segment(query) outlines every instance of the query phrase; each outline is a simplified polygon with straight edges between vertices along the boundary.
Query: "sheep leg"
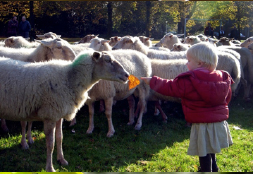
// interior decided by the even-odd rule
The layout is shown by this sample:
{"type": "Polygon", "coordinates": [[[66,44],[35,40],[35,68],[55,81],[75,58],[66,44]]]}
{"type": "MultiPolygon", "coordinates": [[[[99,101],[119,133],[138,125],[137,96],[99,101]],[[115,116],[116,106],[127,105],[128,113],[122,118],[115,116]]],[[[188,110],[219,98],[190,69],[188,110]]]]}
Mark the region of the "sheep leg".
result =
{"type": "Polygon", "coordinates": [[[46,170],[48,172],[55,172],[55,170],[53,166],[52,159],[54,147],[55,139],[55,132],[56,122],[48,120],[44,121],[44,131],[46,138],[47,153],[46,170]]]}
{"type": "Polygon", "coordinates": [[[112,117],[112,112],[113,98],[109,98],[109,99],[104,100],[105,104],[105,112],[108,122],[108,127],[109,131],[108,129],[107,137],[112,137],[115,132],[114,127],[112,122],[112,118],[111,115],[112,117]]]}
{"type": "Polygon", "coordinates": [[[62,123],[63,119],[60,119],[60,120],[56,122],[56,129],[55,134],[56,138],[57,150],[57,161],[62,165],[68,165],[68,163],[64,158],[62,147],[63,134],[62,129],[62,123]]]}
{"type": "Polygon", "coordinates": [[[104,101],[102,100],[100,100],[100,105],[99,112],[104,112],[105,108],[104,107],[104,101]]]}
{"type": "Polygon", "coordinates": [[[139,116],[137,122],[135,126],[135,130],[140,130],[142,125],[142,120],[143,114],[145,110],[145,107],[146,103],[144,98],[139,97],[139,102],[138,103],[140,106],[140,111],[139,116]]]}
{"type": "Polygon", "coordinates": [[[249,93],[250,93],[251,84],[248,83],[247,86],[244,86],[244,98],[246,101],[250,101],[249,93]]]}
{"type": "Polygon", "coordinates": [[[26,129],[27,121],[20,121],[22,130],[22,134],[21,143],[22,149],[29,149],[29,146],[26,141],[26,129]]]}
{"type": "Polygon", "coordinates": [[[70,127],[75,125],[76,123],[76,118],[74,118],[71,122],[69,126],[70,126],[70,127]]]}
{"type": "Polygon", "coordinates": [[[89,102],[87,103],[89,110],[89,127],[87,131],[86,132],[87,134],[91,134],[93,132],[94,128],[94,102],[89,102]]]}
{"type": "Polygon", "coordinates": [[[160,103],[160,101],[157,101],[155,104],[156,107],[160,112],[162,116],[164,122],[167,122],[167,116],[162,109],[160,103]]]}
{"type": "Polygon", "coordinates": [[[135,101],[134,97],[131,95],[126,99],[128,100],[129,108],[129,123],[128,121],[127,125],[132,125],[134,122],[135,112],[134,114],[135,101]]]}
{"type": "Polygon", "coordinates": [[[32,126],[32,121],[29,121],[28,123],[28,127],[27,136],[28,142],[29,144],[33,144],[34,142],[32,138],[31,132],[32,126]]]}
{"type": "Polygon", "coordinates": [[[6,122],[6,120],[5,119],[1,119],[1,127],[4,132],[9,132],[6,122]]]}
{"type": "MultiPolygon", "coordinates": [[[[160,112],[158,108],[157,107],[157,103],[155,103],[155,110],[154,114],[155,116],[159,115],[160,112]]],[[[158,102],[157,100],[159,106],[161,103],[160,99],[158,102]]]]}
{"type": "Polygon", "coordinates": [[[140,106],[138,101],[137,105],[136,112],[135,110],[134,116],[136,119],[140,111],[140,106]]]}

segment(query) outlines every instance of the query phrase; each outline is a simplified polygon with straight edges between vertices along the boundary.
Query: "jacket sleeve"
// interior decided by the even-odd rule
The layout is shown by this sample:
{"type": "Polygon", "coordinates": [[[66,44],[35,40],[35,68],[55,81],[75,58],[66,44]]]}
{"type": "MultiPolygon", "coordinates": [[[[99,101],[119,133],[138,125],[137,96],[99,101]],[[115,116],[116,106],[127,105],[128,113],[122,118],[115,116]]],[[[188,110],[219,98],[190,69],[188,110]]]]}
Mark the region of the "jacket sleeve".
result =
{"type": "Polygon", "coordinates": [[[170,80],[161,78],[156,76],[153,76],[150,81],[150,88],[155,91],[163,95],[175,97],[182,98],[184,95],[184,86],[185,88],[184,80],[179,78],[171,79],[170,80]]]}

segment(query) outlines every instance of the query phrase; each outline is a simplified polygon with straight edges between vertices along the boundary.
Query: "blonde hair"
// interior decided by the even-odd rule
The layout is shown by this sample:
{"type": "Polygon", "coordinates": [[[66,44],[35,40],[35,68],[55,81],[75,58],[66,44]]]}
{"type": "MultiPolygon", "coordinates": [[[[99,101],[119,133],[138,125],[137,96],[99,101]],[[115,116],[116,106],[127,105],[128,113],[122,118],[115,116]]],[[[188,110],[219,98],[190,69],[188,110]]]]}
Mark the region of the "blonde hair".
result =
{"type": "Polygon", "coordinates": [[[203,43],[199,43],[192,46],[187,50],[187,55],[191,55],[192,58],[196,61],[200,61],[204,63],[204,65],[203,66],[212,71],[216,68],[218,60],[218,56],[215,47],[213,45],[207,42],[201,42],[203,43]]]}

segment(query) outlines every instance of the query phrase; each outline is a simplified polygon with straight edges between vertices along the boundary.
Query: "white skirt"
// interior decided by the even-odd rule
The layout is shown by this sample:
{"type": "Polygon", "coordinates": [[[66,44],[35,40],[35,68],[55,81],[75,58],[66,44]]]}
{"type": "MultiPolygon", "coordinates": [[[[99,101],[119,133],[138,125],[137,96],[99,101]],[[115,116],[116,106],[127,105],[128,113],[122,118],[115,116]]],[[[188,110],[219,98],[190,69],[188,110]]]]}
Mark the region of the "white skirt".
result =
{"type": "Polygon", "coordinates": [[[205,156],[210,153],[219,153],[221,150],[221,148],[226,148],[233,144],[231,135],[229,129],[228,124],[225,120],[221,122],[211,123],[193,123],[191,127],[190,141],[188,150],[187,154],[189,155],[198,156],[205,156]]]}

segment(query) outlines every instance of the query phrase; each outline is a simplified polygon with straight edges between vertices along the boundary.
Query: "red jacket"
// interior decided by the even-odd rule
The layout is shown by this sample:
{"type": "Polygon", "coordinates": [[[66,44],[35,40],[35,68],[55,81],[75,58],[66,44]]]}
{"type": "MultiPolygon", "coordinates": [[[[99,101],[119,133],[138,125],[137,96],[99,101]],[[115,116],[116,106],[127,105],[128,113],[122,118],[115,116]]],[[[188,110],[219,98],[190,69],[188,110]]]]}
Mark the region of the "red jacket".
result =
{"type": "Polygon", "coordinates": [[[220,122],[228,119],[229,115],[228,103],[230,102],[232,93],[231,90],[231,84],[234,83],[231,77],[228,73],[224,71],[220,71],[216,70],[211,72],[203,68],[199,68],[192,71],[189,71],[181,74],[174,79],[170,80],[164,79],[154,76],[152,78],[150,82],[150,87],[155,91],[164,95],[181,98],[183,111],[185,116],[186,121],[192,123],[205,123],[220,122]]]}

